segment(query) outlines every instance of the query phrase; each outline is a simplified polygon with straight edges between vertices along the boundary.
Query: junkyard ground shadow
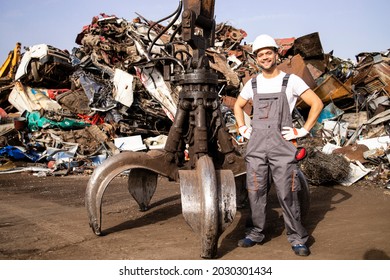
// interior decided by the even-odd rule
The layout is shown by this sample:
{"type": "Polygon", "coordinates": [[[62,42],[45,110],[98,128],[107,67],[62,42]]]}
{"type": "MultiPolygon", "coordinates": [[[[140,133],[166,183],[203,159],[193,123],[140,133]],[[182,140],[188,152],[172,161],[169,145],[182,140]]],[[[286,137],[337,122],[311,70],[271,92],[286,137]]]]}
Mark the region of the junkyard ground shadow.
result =
{"type": "Polygon", "coordinates": [[[310,186],[310,194],[311,200],[309,212],[305,220],[304,221],[304,225],[308,231],[311,237],[309,238],[308,245],[310,246],[315,243],[315,229],[320,222],[324,219],[326,214],[331,211],[335,208],[334,204],[339,204],[351,198],[353,196],[346,191],[339,188],[341,187],[329,185],[324,186],[318,185],[320,186],[310,186]]]}
{"type": "MultiPolygon", "coordinates": [[[[334,209],[334,205],[341,203],[351,198],[352,195],[336,186],[334,187],[330,185],[326,186],[310,186],[310,208],[308,213],[303,222],[310,235],[308,242],[309,247],[315,243],[315,229],[320,222],[324,219],[326,214],[334,209]]],[[[283,234],[285,228],[283,218],[277,197],[273,187],[272,187],[268,196],[268,202],[266,230],[265,231],[266,236],[263,243],[269,242],[274,238],[283,234]]],[[[238,240],[244,237],[246,229],[251,225],[250,216],[250,210],[247,204],[238,210],[240,213],[240,219],[236,225],[236,226],[221,242],[219,253],[220,257],[225,254],[237,248],[237,244],[238,240]]]]}

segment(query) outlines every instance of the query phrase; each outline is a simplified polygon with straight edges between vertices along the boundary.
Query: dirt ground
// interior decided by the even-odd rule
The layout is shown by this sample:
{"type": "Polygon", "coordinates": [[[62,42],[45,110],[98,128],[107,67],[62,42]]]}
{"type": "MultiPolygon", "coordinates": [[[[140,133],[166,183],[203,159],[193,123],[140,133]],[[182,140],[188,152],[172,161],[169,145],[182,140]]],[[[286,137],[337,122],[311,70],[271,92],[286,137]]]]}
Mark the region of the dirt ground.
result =
{"type": "MultiPolygon", "coordinates": [[[[127,191],[127,176],[118,176],[110,183],[103,198],[103,216],[102,229],[105,236],[96,236],[89,227],[84,200],[85,191],[89,176],[81,175],[58,177],[38,177],[28,173],[0,174],[0,259],[7,260],[182,260],[193,260],[200,259],[200,239],[185,222],[181,212],[179,183],[160,178],[156,192],[152,199],[152,208],[145,212],[138,211],[138,206],[127,191]]],[[[390,259],[390,190],[367,183],[348,186],[311,186],[311,208],[305,224],[312,237],[309,244],[312,254],[305,259],[320,260],[335,260],[390,259]]],[[[268,219],[268,239],[264,244],[248,248],[240,248],[235,244],[243,236],[248,215],[248,207],[239,208],[233,223],[219,239],[218,260],[279,260],[302,259],[293,254],[287,241],[280,209],[274,194],[271,192],[268,219]]]]}

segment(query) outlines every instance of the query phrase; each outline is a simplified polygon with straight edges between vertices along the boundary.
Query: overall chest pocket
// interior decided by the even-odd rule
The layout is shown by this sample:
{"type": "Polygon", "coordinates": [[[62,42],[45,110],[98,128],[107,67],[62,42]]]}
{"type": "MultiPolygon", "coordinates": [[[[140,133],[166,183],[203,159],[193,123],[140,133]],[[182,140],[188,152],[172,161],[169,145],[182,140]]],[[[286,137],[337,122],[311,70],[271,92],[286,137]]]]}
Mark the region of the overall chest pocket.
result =
{"type": "Polygon", "coordinates": [[[277,104],[278,98],[276,97],[272,98],[262,98],[258,100],[257,105],[257,114],[255,113],[257,115],[257,119],[267,119],[275,114],[276,114],[277,106],[277,104]]]}

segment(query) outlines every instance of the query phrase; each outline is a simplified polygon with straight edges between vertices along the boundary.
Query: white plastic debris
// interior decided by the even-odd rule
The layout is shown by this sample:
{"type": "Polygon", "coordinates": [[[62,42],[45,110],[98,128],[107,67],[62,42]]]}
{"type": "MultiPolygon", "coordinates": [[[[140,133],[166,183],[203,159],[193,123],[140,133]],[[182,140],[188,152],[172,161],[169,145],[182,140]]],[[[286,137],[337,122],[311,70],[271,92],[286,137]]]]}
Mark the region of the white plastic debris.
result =
{"type": "Polygon", "coordinates": [[[322,152],[326,154],[332,154],[334,150],[339,149],[337,148],[341,148],[341,146],[330,143],[328,143],[324,145],[322,149],[322,152]]]}
{"type": "Polygon", "coordinates": [[[345,186],[349,186],[356,182],[365,176],[370,172],[373,170],[371,169],[369,169],[363,166],[359,161],[354,161],[357,163],[355,164],[351,162],[350,164],[351,170],[349,175],[348,178],[343,181],[339,182],[341,185],[345,186]]]}
{"type": "Polygon", "coordinates": [[[173,120],[176,113],[177,108],[175,103],[171,95],[172,89],[171,91],[170,85],[165,82],[161,73],[157,69],[153,68],[142,68],[134,67],[137,71],[137,75],[138,75],[142,83],[150,94],[158,100],[161,104],[168,117],[173,120]]]}
{"type": "Polygon", "coordinates": [[[146,146],[150,149],[164,149],[168,136],[164,135],[159,135],[155,137],[150,137],[145,139],[144,142],[146,146]]]}
{"type": "Polygon", "coordinates": [[[382,136],[380,137],[366,139],[360,140],[355,141],[359,144],[363,144],[367,146],[370,150],[374,149],[378,149],[383,148],[385,151],[390,144],[390,137],[388,136],[382,136]]]}
{"type": "Polygon", "coordinates": [[[328,120],[327,120],[323,122],[323,129],[325,136],[331,138],[335,141],[337,145],[341,145],[346,141],[347,137],[348,128],[349,124],[347,122],[343,122],[328,120]]]}
{"type": "Polygon", "coordinates": [[[113,80],[114,86],[113,96],[115,100],[128,107],[132,106],[133,100],[133,81],[134,77],[130,74],[124,71],[119,69],[115,69],[115,72],[113,80]]]}
{"type": "Polygon", "coordinates": [[[115,138],[114,141],[115,146],[120,150],[138,151],[146,149],[146,147],[143,143],[142,139],[140,135],[133,135],[135,136],[123,137],[115,138]]]}

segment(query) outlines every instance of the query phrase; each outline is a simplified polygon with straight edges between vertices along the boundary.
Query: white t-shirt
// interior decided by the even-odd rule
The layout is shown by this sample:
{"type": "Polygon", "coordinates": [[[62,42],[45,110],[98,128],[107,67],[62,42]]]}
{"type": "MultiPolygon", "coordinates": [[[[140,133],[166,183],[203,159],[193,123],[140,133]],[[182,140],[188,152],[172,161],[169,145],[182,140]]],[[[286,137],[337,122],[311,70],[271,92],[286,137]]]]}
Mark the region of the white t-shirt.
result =
{"type": "MultiPolygon", "coordinates": [[[[292,112],[295,106],[297,100],[299,96],[310,87],[297,75],[291,74],[287,84],[286,93],[287,98],[290,108],[290,112],[292,112]]],[[[282,91],[281,90],[283,79],[286,73],[282,72],[279,75],[273,78],[268,79],[263,77],[263,74],[259,74],[257,77],[257,93],[261,94],[274,93],[282,91]]],[[[244,86],[239,95],[246,100],[253,99],[253,94],[252,83],[250,79],[244,86]]]]}

